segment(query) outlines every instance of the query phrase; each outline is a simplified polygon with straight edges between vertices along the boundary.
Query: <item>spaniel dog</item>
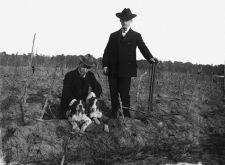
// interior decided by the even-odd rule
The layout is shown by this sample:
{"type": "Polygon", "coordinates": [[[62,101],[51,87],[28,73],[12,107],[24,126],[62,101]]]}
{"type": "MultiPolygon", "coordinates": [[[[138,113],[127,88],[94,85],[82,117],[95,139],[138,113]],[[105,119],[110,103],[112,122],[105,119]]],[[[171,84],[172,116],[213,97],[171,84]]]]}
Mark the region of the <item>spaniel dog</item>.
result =
{"type": "Polygon", "coordinates": [[[78,133],[84,133],[86,129],[92,122],[92,120],[85,114],[85,110],[84,105],[82,101],[83,100],[77,100],[72,104],[73,105],[69,107],[69,109],[66,114],[70,123],[72,124],[72,130],[78,133]]]}
{"type": "Polygon", "coordinates": [[[101,120],[104,124],[104,130],[105,132],[109,132],[109,128],[107,123],[105,122],[106,120],[106,116],[104,116],[104,114],[100,111],[99,106],[99,102],[97,98],[95,97],[93,97],[88,100],[87,101],[88,108],[89,112],[89,117],[98,125],[100,125],[101,121],[100,123],[101,120]]]}

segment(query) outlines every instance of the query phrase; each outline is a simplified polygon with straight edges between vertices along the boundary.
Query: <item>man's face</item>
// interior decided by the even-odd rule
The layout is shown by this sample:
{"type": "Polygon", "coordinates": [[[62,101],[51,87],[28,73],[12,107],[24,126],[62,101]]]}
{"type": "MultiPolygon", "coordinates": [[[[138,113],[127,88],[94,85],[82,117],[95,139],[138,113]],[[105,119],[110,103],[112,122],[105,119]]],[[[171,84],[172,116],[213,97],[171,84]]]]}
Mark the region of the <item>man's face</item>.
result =
{"type": "Polygon", "coordinates": [[[126,28],[127,29],[130,25],[132,23],[132,19],[127,21],[120,19],[120,23],[121,21],[122,28],[126,28]]]}
{"type": "Polygon", "coordinates": [[[91,68],[81,63],[79,65],[79,72],[81,76],[84,76],[90,69],[91,68]]]}

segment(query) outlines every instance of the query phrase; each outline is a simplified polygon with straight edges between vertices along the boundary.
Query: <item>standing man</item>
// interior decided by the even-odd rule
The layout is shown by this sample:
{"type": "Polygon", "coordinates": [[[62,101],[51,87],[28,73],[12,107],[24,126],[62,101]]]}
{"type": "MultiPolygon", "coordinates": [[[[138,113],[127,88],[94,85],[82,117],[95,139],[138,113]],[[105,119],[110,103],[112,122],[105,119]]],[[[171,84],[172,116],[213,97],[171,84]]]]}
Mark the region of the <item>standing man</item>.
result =
{"type": "Polygon", "coordinates": [[[133,31],[130,26],[134,17],[136,17],[136,14],[132,14],[131,10],[129,8],[125,8],[121,13],[116,13],[116,15],[120,20],[122,28],[115,32],[110,34],[109,40],[106,47],[104,51],[102,63],[103,63],[103,73],[108,75],[109,84],[111,100],[112,112],[112,118],[117,118],[117,112],[119,108],[119,102],[118,98],[120,93],[121,100],[123,106],[128,108],[123,108],[123,112],[125,117],[130,117],[129,106],[130,108],[130,96],[129,94],[131,82],[131,77],[137,77],[136,49],[138,47],[142,54],[149,63],[156,63],[158,60],[154,58],[145,44],[140,33],[133,31]]]}
{"type": "Polygon", "coordinates": [[[77,68],[74,70],[67,73],[63,81],[63,87],[61,103],[61,111],[60,118],[62,119],[66,119],[66,112],[69,108],[69,106],[73,106],[73,103],[77,100],[81,100],[86,101],[84,100],[89,99],[92,97],[100,97],[101,92],[102,94],[102,89],[100,84],[96,79],[94,75],[90,70],[90,69],[96,65],[96,60],[92,55],[88,54],[84,56],[79,56],[80,61],[77,68]],[[89,87],[91,87],[91,91],[89,91],[89,87]]]}

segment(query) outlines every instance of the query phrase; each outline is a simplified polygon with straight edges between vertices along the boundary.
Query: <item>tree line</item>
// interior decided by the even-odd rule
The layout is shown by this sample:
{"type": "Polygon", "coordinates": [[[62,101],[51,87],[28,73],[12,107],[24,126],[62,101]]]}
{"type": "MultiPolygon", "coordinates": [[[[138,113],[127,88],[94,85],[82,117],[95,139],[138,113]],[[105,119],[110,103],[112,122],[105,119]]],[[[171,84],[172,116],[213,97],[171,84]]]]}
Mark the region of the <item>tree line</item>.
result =
{"type": "MultiPolygon", "coordinates": [[[[160,62],[157,67],[160,71],[178,72],[185,73],[201,73],[211,75],[211,74],[224,75],[224,65],[211,65],[193,64],[189,62],[183,63],[184,62],[174,61],[175,62],[167,61],[160,61],[160,62]]],[[[79,62],[79,60],[78,55],[65,55],[63,54],[54,56],[50,56],[40,55],[37,54],[33,56],[32,61],[32,66],[37,67],[61,67],[72,68],[76,67],[79,62]]],[[[0,65],[3,66],[28,66],[28,62],[31,58],[31,54],[24,54],[20,55],[16,54],[8,54],[5,52],[0,52],[0,65]]],[[[150,66],[149,63],[145,60],[138,60],[137,63],[139,69],[147,70],[150,66]]],[[[102,58],[98,58],[97,60],[98,66],[96,67],[101,68],[102,66],[102,58]]]]}

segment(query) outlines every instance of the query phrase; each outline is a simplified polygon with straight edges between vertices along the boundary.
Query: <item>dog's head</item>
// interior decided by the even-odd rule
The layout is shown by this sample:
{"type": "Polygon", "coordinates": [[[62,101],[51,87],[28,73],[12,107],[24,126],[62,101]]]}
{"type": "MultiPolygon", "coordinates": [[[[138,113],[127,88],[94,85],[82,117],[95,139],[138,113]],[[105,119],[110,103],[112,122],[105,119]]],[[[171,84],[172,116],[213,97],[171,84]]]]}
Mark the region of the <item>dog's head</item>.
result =
{"type": "Polygon", "coordinates": [[[84,114],[85,112],[84,104],[82,100],[77,100],[72,104],[74,105],[70,106],[69,112],[69,116],[71,116],[75,114],[76,115],[80,114],[84,114]]]}

